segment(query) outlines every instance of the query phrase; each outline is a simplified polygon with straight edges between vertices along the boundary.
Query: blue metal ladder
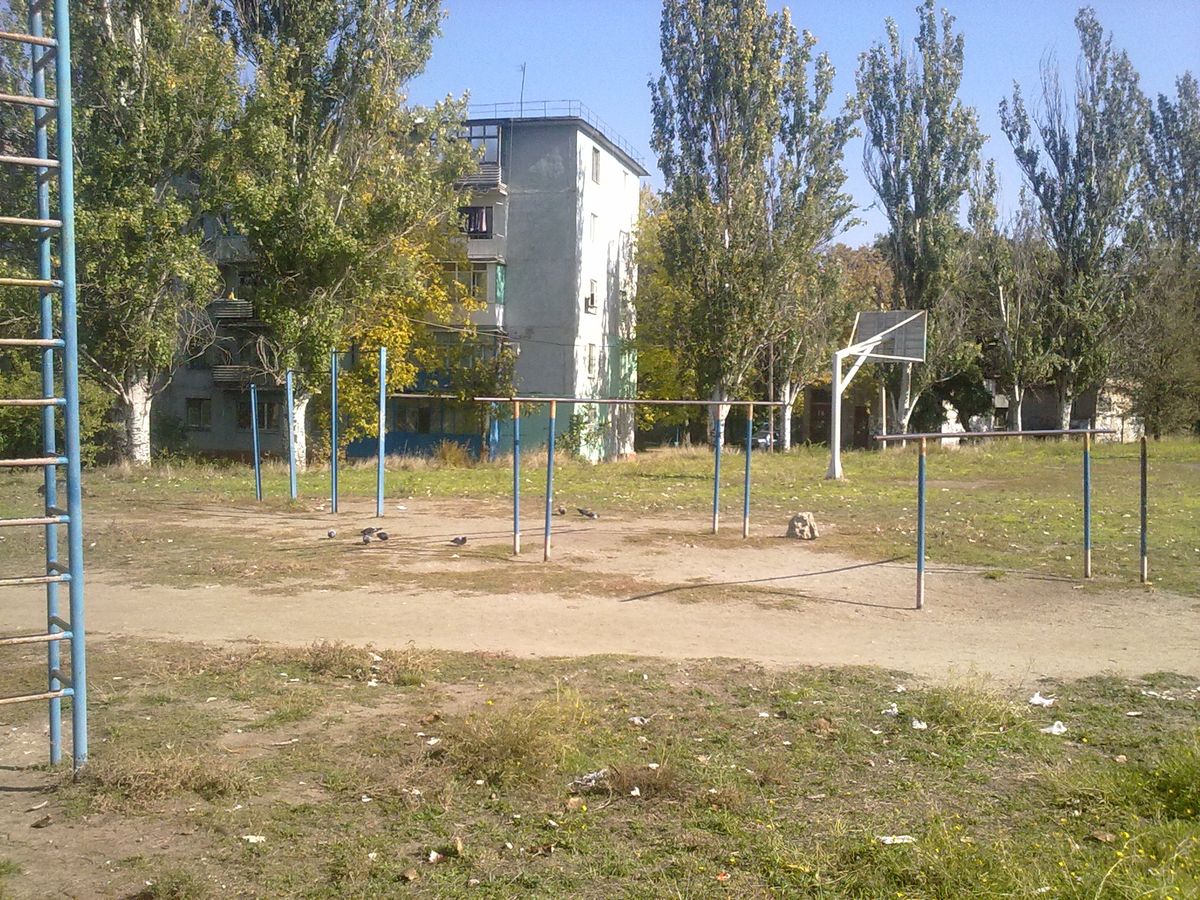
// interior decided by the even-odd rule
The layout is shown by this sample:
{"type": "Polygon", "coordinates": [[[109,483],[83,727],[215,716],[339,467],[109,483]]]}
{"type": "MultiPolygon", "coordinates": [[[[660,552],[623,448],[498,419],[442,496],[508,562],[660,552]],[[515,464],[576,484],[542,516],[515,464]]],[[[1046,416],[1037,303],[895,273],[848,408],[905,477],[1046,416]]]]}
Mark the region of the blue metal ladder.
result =
{"type": "Polygon", "coordinates": [[[31,107],[34,118],[35,145],[32,156],[0,155],[0,164],[34,170],[36,182],[36,213],[34,219],[0,214],[0,226],[35,229],[37,248],[37,277],[0,277],[1,287],[35,290],[40,310],[40,335],[0,338],[0,347],[33,349],[41,352],[41,398],[0,398],[0,405],[40,408],[42,419],[42,456],[22,459],[0,459],[2,468],[42,468],[44,475],[44,510],[41,516],[0,519],[0,527],[33,527],[45,529],[45,572],[0,578],[0,587],[45,585],[47,624],[42,633],[0,637],[0,646],[45,644],[47,649],[47,683],[44,692],[0,697],[0,704],[36,701],[48,701],[51,764],[62,761],[62,700],[69,697],[72,719],[72,757],[76,771],[87,758],[87,708],[84,601],[74,226],[73,154],[68,0],[31,0],[28,33],[0,32],[0,40],[24,45],[30,52],[32,92],[28,95],[0,94],[0,103],[31,107]],[[60,585],[67,585],[69,618],[60,616],[60,585]],[[56,427],[59,412],[63,415],[64,448],[57,448],[56,427]],[[58,474],[65,468],[66,505],[60,504],[58,474]],[[59,529],[66,527],[66,560],[59,559],[59,529]],[[53,4],[52,33],[46,34],[44,9],[53,4]],[[53,65],[54,94],[47,94],[47,69],[53,65]],[[53,242],[58,235],[56,274],[53,242]],[[62,642],[69,642],[70,654],[62,654],[62,642]],[[57,209],[52,216],[52,193],[57,197],[57,209]],[[57,192],[51,191],[51,181],[57,176],[57,192]],[[50,155],[52,136],[56,153],[50,155]]]}

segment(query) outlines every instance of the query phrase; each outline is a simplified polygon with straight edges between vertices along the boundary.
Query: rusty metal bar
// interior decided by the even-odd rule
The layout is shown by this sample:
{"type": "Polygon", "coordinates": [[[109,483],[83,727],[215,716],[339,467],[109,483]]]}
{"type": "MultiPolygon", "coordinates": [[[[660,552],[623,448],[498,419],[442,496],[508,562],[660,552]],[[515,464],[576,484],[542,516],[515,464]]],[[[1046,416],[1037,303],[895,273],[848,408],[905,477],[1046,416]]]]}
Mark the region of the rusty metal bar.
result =
{"type": "Polygon", "coordinates": [[[42,692],[41,693],[0,697],[0,705],[17,704],[15,703],[49,700],[60,698],[73,696],[74,692],[72,688],[63,688],[58,690],[42,692]]]}
{"type": "Polygon", "coordinates": [[[40,526],[66,524],[69,520],[67,516],[63,515],[57,516],[34,517],[20,518],[0,518],[0,527],[31,526],[40,526]]]}
{"type": "Polygon", "coordinates": [[[70,574],[54,574],[53,575],[25,576],[0,578],[0,587],[43,584],[66,583],[70,581],[70,574]]]}
{"type": "MultiPolygon", "coordinates": [[[[25,226],[45,228],[61,228],[61,220],[55,219],[37,219],[21,217],[4,216],[0,216],[0,225],[6,225],[25,226]]],[[[4,98],[0,95],[0,101],[4,98]]]]}
{"type": "Polygon", "coordinates": [[[22,398],[0,398],[0,407],[41,407],[60,406],[65,404],[65,399],[49,397],[45,398],[28,399],[22,398]]]}
{"type": "Polygon", "coordinates": [[[0,340],[0,347],[25,347],[49,349],[58,349],[64,347],[64,342],[60,339],[16,339],[4,338],[0,340]]]}
{"type": "Polygon", "coordinates": [[[884,443],[919,439],[923,438],[931,440],[1021,437],[1047,437],[1077,435],[1109,435],[1117,433],[1111,429],[1064,429],[1060,430],[1037,430],[962,432],[946,433],[938,432],[880,435],[872,436],[872,440],[884,443]]]}
{"type": "Polygon", "coordinates": [[[0,646],[5,646],[40,643],[47,643],[70,639],[71,634],[68,630],[52,633],[14,636],[10,637],[0,637],[0,646]]]}
{"type": "Polygon", "coordinates": [[[61,288],[62,282],[52,279],[9,277],[0,277],[0,286],[11,287],[34,287],[44,289],[56,289],[61,288]]]}
{"type": "Polygon", "coordinates": [[[20,156],[0,154],[0,164],[50,169],[59,169],[59,163],[56,159],[20,156]]]}
{"type": "Polygon", "coordinates": [[[57,47],[57,41],[51,38],[23,33],[0,31],[0,41],[6,41],[52,48],[57,47]]]}
{"type": "Polygon", "coordinates": [[[51,109],[57,108],[57,101],[49,99],[33,97],[26,95],[13,95],[0,93],[0,103],[6,103],[51,109]]]}
{"type": "Polygon", "coordinates": [[[59,456],[48,456],[46,457],[5,459],[0,459],[0,468],[6,467],[11,468],[23,468],[38,467],[52,465],[61,466],[67,464],[67,458],[59,456]]]}

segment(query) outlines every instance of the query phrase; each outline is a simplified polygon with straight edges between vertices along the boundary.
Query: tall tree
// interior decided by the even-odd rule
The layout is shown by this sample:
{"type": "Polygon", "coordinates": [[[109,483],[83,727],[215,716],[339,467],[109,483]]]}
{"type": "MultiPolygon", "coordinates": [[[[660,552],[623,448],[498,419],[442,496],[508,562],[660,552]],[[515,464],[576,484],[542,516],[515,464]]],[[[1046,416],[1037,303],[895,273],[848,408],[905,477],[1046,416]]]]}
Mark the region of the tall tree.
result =
{"type": "Polygon", "coordinates": [[[1053,371],[1060,427],[1069,428],[1072,400],[1083,390],[1099,385],[1109,373],[1109,362],[1128,299],[1128,275],[1123,266],[1130,257],[1120,245],[1136,200],[1146,122],[1146,103],[1138,84],[1138,77],[1126,53],[1115,49],[1090,7],[1079,10],[1075,22],[1081,45],[1072,102],[1068,103],[1061,91],[1058,66],[1051,58],[1043,62],[1041,74],[1042,110],[1031,116],[1017,84],[1011,99],[1000,102],[1001,124],[1042,213],[1046,233],[1057,258],[1054,299],[1048,312],[1048,324],[1055,334],[1057,363],[1053,371]]]}
{"type": "Polygon", "coordinates": [[[953,289],[964,232],[956,223],[961,200],[967,191],[983,140],[975,111],[957,98],[963,74],[964,38],[954,30],[954,17],[944,10],[939,17],[934,0],[927,0],[917,9],[920,19],[914,54],[906,53],[895,20],[886,21],[887,39],[861,55],[857,81],[866,133],[864,168],[888,221],[887,256],[895,274],[896,291],[893,301],[896,308],[927,311],[928,350],[925,364],[902,363],[891,393],[892,421],[897,429],[907,429],[917,401],[928,386],[957,374],[974,357],[974,347],[965,332],[960,294],[953,289]]]}
{"type": "Polygon", "coordinates": [[[967,275],[962,284],[972,311],[975,331],[983,343],[983,372],[995,376],[1008,398],[1007,423],[1009,430],[1021,430],[1023,423],[1023,404],[1029,387],[1043,382],[1050,373],[1055,357],[1042,324],[1051,293],[1052,255],[1043,238],[1039,216],[1026,192],[1022,190],[1020,210],[1007,231],[1000,224],[996,202],[998,186],[994,163],[990,160],[972,184],[969,218],[971,232],[966,251],[969,258],[965,265],[967,275]]]}
{"type": "MultiPolygon", "coordinates": [[[[259,370],[279,381],[287,368],[297,371],[294,442],[300,462],[305,459],[308,404],[321,388],[330,350],[354,343],[389,349],[389,383],[394,387],[411,382],[420,362],[411,350],[429,323],[450,322],[459,310],[443,264],[462,255],[456,212],[465,198],[453,185],[476,164],[468,143],[456,140],[463,116],[463,103],[447,100],[429,108],[409,107],[405,97],[406,84],[424,69],[442,16],[437,0],[310,0],[224,0],[218,19],[232,37],[251,79],[245,110],[230,146],[238,160],[236,181],[229,186],[233,226],[247,236],[261,274],[253,298],[258,316],[266,325],[255,348],[259,370]]],[[[366,382],[378,375],[370,353],[356,372],[366,382]]]]}
{"type": "Polygon", "coordinates": [[[845,144],[854,133],[858,108],[851,102],[833,117],[827,114],[835,72],[827,54],[811,57],[817,39],[805,31],[785,60],[781,96],[782,120],[781,151],[774,167],[779,187],[771,209],[772,287],[777,304],[770,350],[773,373],[781,376],[779,399],[783,402],[781,442],[783,451],[791,448],[791,421],[795,402],[809,383],[827,368],[836,344],[844,338],[853,314],[837,286],[838,268],[821,252],[853,222],[854,199],[843,190],[846,178],[843,162],[845,144]]]}
{"type": "Polygon", "coordinates": [[[824,120],[833,71],[826,58],[819,59],[815,76],[811,76],[813,38],[798,36],[787,11],[772,15],[761,0],[665,0],[661,23],[662,75],[651,84],[654,125],[652,142],[664,176],[663,268],[677,291],[688,297],[687,350],[700,387],[718,402],[746,390],[771,341],[782,336],[777,325],[783,306],[780,295],[796,295],[803,270],[797,257],[820,243],[847,218],[838,162],[852,119],[824,120]]]}
{"type": "MultiPolygon", "coordinates": [[[[236,109],[239,92],[233,56],[214,33],[204,3],[157,0],[79,0],[74,17],[75,146],[78,157],[76,193],[80,343],[87,373],[115,395],[122,423],[121,453],[140,465],[150,460],[150,412],[154,396],[165,387],[171,370],[190,340],[203,339],[207,330],[203,309],[216,293],[217,273],[205,252],[199,215],[203,206],[200,185],[210,178],[222,131],[236,109]]],[[[31,186],[15,196],[33,199],[31,186]]]]}

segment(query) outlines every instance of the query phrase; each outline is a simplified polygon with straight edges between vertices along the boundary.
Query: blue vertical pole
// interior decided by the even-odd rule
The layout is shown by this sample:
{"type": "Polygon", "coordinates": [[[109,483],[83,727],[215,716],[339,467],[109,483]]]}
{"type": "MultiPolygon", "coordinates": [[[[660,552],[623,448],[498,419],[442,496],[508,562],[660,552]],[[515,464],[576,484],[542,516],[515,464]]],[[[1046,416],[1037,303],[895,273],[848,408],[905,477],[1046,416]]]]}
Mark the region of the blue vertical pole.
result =
{"type": "Polygon", "coordinates": [[[331,441],[331,463],[330,467],[331,489],[331,512],[338,513],[338,467],[339,447],[338,424],[339,411],[338,402],[338,381],[339,367],[338,352],[335,348],[331,353],[331,417],[330,421],[331,441]]]}
{"type": "Polygon", "coordinates": [[[1143,434],[1140,441],[1140,583],[1148,583],[1148,462],[1147,439],[1143,434]]]}
{"type": "Polygon", "coordinates": [[[750,514],[751,457],[753,437],[753,404],[748,404],[747,409],[747,415],[745,437],[745,463],[744,486],[743,515],[743,539],[749,538],[750,514]]]}
{"type": "Polygon", "coordinates": [[[1083,522],[1084,578],[1090,578],[1092,574],[1091,508],[1091,433],[1085,433],[1084,438],[1083,463],[1083,522]]]}
{"type": "Polygon", "coordinates": [[[917,578],[916,609],[922,609],[924,605],[925,583],[926,525],[926,463],[927,445],[926,438],[922,437],[920,441],[918,475],[917,544],[917,578]]]}
{"type": "Polygon", "coordinates": [[[87,681],[85,635],[84,573],[79,404],[79,377],[74,226],[74,171],[69,3],[60,0],[54,4],[54,33],[57,43],[55,66],[56,96],[58,112],[57,135],[57,154],[59,162],[60,244],[60,270],[62,285],[62,323],[64,346],[63,374],[65,409],[65,447],[67,459],[69,586],[71,633],[71,684],[72,694],[73,764],[77,770],[86,762],[88,747],[87,720],[87,681]]]}
{"type": "Polygon", "coordinates": [[[294,438],[295,429],[294,412],[294,395],[293,372],[289,368],[285,375],[288,439],[290,498],[295,501],[298,495],[297,486],[296,460],[294,438]]]}
{"type": "Polygon", "coordinates": [[[520,555],[520,401],[513,400],[513,555],[520,555]]]}
{"type": "MultiPolygon", "coordinates": [[[[51,765],[60,764],[62,756],[61,727],[61,698],[55,697],[48,701],[50,757],[51,765]]],[[[33,97],[45,98],[45,64],[50,51],[36,44],[31,46],[33,97]]],[[[53,277],[51,237],[48,229],[39,229],[37,241],[39,279],[50,281],[53,277]]],[[[51,289],[42,288],[40,294],[41,340],[55,339],[54,326],[55,307],[51,289]]],[[[47,346],[42,353],[41,383],[43,397],[56,397],[55,349],[47,346]]],[[[48,127],[49,109],[34,109],[36,158],[43,159],[49,156],[48,127]]],[[[43,453],[47,456],[57,456],[56,427],[56,409],[45,406],[42,411],[43,453]]],[[[49,641],[47,645],[48,691],[61,691],[62,683],[59,676],[61,658],[60,641],[49,641]]],[[[49,170],[40,167],[36,169],[37,187],[37,218],[50,219],[49,170]]],[[[59,616],[59,592],[57,583],[47,583],[46,590],[48,632],[57,633],[63,629],[54,623],[59,616]]],[[[49,524],[45,529],[45,557],[48,573],[57,568],[58,526],[49,524]]],[[[46,513],[57,506],[57,466],[45,466],[44,481],[46,513]]],[[[36,37],[44,37],[44,23],[40,5],[32,4],[30,14],[30,33],[36,37]]]]}
{"type": "Polygon", "coordinates": [[[379,380],[378,403],[377,440],[376,504],[376,517],[383,517],[384,513],[385,453],[386,413],[387,369],[387,350],[382,345],[379,349],[379,380]]]}
{"type": "Polygon", "coordinates": [[[544,544],[543,561],[548,561],[550,557],[553,497],[553,486],[556,418],[556,401],[550,399],[549,403],[547,468],[544,529],[544,544]]]}
{"type": "Polygon", "coordinates": [[[712,518],[712,533],[717,535],[719,526],[719,502],[721,459],[723,436],[723,424],[721,420],[720,405],[714,407],[714,472],[712,518]]]}
{"type": "Polygon", "coordinates": [[[251,424],[253,464],[256,499],[261,502],[263,498],[259,428],[258,409],[258,400],[257,385],[251,384],[250,389],[251,424]]]}

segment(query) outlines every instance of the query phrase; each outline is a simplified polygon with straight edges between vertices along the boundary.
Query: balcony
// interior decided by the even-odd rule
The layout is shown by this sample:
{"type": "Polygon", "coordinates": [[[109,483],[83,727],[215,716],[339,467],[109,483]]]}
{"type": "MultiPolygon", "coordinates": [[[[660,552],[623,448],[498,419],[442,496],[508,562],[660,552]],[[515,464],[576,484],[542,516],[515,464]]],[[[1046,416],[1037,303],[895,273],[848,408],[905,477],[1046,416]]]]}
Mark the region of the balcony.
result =
{"type": "Polygon", "coordinates": [[[254,371],[252,366],[238,364],[223,364],[212,366],[211,372],[214,383],[219,385],[239,387],[244,387],[253,379],[254,371]]]}
{"type": "Polygon", "coordinates": [[[253,304],[249,301],[235,298],[226,298],[213,301],[208,308],[209,315],[215,321],[252,319],[254,314],[253,304]]]}
{"type": "Polygon", "coordinates": [[[505,186],[502,180],[501,165],[497,162],[484,162],[479,164],[477,171],[458,180],[457,185],[474,191],[497,190],[503,190],[505,186]]]}

